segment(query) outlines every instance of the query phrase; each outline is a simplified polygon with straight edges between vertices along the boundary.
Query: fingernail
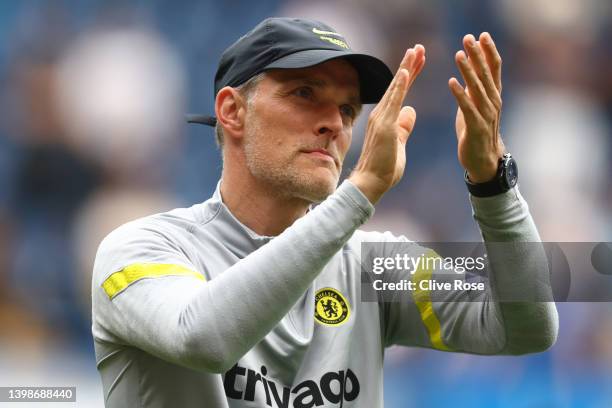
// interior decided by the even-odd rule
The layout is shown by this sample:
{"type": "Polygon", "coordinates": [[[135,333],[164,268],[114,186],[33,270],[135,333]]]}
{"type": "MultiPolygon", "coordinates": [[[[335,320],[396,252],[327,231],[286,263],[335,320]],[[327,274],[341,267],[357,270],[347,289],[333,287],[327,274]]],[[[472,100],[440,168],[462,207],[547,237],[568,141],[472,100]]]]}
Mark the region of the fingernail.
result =
{"type": "Polygon", "coordinates": [[[469,46],[474,46],[475,44],[475,38],[471,33],[467,38],[467,42],[469,46]]]}
{"type": "Polygon", "coordinates": [[[489,33],[488,32],[484,32],[481,34],[481,38],[483,42],[483,43],[488,44],[491,42],[491,37],[489,33]]]}

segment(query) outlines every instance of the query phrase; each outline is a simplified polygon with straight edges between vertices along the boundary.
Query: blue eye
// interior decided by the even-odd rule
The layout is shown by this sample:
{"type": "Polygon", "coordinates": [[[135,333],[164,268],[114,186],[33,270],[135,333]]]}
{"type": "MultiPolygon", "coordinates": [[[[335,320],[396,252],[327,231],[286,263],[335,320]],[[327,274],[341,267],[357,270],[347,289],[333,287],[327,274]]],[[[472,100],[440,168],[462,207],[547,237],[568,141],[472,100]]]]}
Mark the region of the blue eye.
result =
{"type": "Polygon", "coordinates": [[[355,110],[351,105],[345,104],[340,107],[342,114],[351,118],[355,118],[356,114],[355,110]]]}
{"type": "Polygon", "coordinates": [[[302,98],[308,99],[312,98],[314,93],[311,87],[301,87],[297,88],[294,92],[294,94],[302,98]]]}

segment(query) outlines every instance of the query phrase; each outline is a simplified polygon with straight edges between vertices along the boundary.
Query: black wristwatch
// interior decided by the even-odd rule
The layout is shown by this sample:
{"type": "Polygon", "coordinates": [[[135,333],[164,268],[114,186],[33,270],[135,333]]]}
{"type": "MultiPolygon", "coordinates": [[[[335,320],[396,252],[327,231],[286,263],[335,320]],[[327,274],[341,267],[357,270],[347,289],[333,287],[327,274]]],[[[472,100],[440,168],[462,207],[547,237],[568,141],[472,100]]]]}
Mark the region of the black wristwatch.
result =
{"type": "Polygon", "coordinates": [[[468,189],[471,194],[477,197],[488,197],[497,195],[506,192],[515,186],[518,180],[518,168],[516,162],[510,153],[505,153],[499,160],[498,169],[495,178],[487,182],[481,183],[473,183],[469,180],[467,170],[464,172],[464,179],[468,189]]]}

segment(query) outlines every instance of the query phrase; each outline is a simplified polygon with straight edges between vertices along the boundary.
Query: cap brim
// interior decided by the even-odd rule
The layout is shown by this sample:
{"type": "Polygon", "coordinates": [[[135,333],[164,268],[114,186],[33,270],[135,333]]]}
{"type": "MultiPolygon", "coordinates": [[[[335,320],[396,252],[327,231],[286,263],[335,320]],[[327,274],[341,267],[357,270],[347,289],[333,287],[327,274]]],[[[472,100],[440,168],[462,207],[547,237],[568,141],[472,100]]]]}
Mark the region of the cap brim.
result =
{"type": "Polygon", "coordinates": [[[185,117],[188,123],[194,123],[207,125],[213,127],[215,127],[217,121],[215,117],[213,116],[198,114],[186,114],[185,117]]]}
{"type": "Polygon", "coordinates": [[[366,54],[323,49],[310,49],[296,52],[283,57],[266,66],[265,70],[277,68],[284,69],[307,68],[334,59],[341,58],[345,59],[353,65],[359,74],[361,102],[365,104],[377,103],[385,93],[393,77],[392,73],[385,63],[377,58],[366,54]]]}

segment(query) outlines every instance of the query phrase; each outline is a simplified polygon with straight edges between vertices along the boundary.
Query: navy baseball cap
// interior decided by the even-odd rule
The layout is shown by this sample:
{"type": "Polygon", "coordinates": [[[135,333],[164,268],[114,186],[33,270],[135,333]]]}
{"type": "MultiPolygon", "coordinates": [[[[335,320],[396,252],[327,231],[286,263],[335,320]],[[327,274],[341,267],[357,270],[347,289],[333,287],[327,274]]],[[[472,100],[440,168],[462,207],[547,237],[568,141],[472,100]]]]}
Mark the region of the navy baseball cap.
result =
{"type": "MultiPolygon", "coordinates": [[[[353,65],[359,75],[361,102],[365,104],[377,103],[385,92],[393,77],[392,73],[383,61],[370,55],[353,52],[345,38],[331,27],[319,21],[294,18],[267,18],[224,51],[215,76],[215,95],[225,86],[237,87],[246,82],[251,78],[269,69],[284,69],[307,68],[337,58],[343,58],[353,65]]],[[[187,115],[188,122],[215,126],[217,120],[210,115],[187,115]]]]}

